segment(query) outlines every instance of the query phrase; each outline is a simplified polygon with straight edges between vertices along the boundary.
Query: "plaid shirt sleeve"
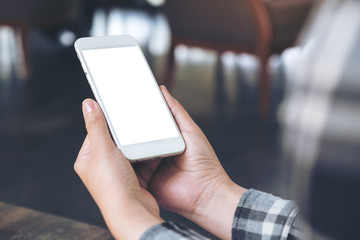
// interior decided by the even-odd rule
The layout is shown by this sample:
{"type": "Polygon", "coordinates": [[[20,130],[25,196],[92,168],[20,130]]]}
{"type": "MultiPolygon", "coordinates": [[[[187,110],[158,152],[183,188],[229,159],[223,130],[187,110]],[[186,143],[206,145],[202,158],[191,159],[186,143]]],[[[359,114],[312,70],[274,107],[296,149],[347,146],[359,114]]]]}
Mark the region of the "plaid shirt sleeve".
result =
{"type": "Polygon", "coordinates": [[[295,204],[291,201],[281,199],[270,194],[250,189],[242,197],[239,202],[235,215],[232,228],[232,239],[250,239],[254,240],[261,239],[283,240],[288,239],[297,239],[301,238],[301,233],[299,229],[299,223],[296,218],[298,210],[295,204]]]}
{"type": "MultiPolygon", "coordinates": [[[[299,223],[296,218],[298,211],[294,203],[274,196],[273,195],[250,189],[241,197],[234,217],[232,229],[232,239],[236,239],[243,240],[250,239],[254,240],[261,239],[281,240],[285,239],[289,240],[301,238],[301,232],[299,229],[299,223]]],[[[165,240],[169,239],[180,240],[194,240],[209,239],[196,232],[180,224],[170,222],[166,222],[158,225],[156,225],[143,234],[140,240],[165,240]]]]}

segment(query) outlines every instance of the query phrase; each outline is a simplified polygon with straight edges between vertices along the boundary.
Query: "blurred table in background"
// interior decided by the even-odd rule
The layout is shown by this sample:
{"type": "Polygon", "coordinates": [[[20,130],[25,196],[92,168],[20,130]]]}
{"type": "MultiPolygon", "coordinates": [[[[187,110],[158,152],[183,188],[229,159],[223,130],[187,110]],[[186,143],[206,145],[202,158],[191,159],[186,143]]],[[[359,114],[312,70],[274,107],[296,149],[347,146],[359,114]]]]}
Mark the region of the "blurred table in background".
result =
{"type": "Polygon", "coordinates": [[[45,240],[46,239],[53,240],[62,239],[71,240],[80,239],[78,240],[86,239],[90,240],[99,239],[105,240],[106,239],[113,239],[109,231],[99,227],[51,215],[24,208],[15,206],[0,202],[0,239],[34,240],[39,239],[45,240]]]}

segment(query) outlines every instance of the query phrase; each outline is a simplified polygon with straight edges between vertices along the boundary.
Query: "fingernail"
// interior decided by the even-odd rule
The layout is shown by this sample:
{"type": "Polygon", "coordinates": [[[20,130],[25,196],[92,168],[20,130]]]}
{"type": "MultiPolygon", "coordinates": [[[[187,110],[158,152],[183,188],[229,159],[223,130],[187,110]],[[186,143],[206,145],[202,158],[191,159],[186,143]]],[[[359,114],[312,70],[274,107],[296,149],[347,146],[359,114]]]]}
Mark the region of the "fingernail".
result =
{"type": "Polygon", "coordinates": [[[165,85],[161,85],[162,89],[163,88],[168,94],[169,92],[165,85]]]}
{"type": "Polygon", "coordinates": [[[84,115],[88,114],[88,113],[93,111],[95,106],[94,107],[94,103],[90,100],[85,100],[83,103],[83,111],[84,115]]]}

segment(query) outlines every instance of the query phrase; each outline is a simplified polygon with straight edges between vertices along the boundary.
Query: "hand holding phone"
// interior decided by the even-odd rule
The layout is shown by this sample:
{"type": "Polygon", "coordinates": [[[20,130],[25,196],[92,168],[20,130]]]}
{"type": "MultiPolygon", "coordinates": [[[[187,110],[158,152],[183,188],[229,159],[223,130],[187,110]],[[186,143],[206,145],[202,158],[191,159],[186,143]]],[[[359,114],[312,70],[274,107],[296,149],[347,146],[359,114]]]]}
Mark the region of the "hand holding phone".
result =
{"type": "Polygon", "coordinates": [[[156,81],[136,40],[129,36],[110,36],[108,37],[100,37],[84,38],[78,39],[75,43],[75,48],[92,90],[106,117],[110,131],[116,144],[122,152],[130,161],[151,159],[158,157],[163,157],[175,155],[182,153],[185,148],[185,143],[161,93],[156,81]]]}
{"type": "Polygon", "coordinates": [[[138,164],[133,168],[116,147],[110,136],[105,119],[98,104],[92,100],[85,100],[83,105],[85,121],[88,133],[75,164],[75,169],[98,205],[110,230],[117,239],[138,239],[150,227],[163,221],[159,216],[159,210],[156,201],[162,206],[179,214],[193,221],[222,239],[231,239],[231,229],[234,212],[242,193],[246,191],[232,182],[223,169],[206,137],[183,108],[169,93],[164,86],[160,88],[173,114],[187,144],[186,152],[168,160],[145,161],[138,164]]]}

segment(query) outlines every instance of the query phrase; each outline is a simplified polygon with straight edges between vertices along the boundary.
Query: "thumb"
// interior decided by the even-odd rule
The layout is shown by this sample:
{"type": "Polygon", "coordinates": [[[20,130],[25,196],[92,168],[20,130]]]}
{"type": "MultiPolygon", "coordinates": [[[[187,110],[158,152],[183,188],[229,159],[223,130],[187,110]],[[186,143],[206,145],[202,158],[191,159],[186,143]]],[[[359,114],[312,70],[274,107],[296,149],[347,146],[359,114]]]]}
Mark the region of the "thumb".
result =
{"type": "Polygon", "coordinates": [[[108,149],[113,149],[115,146],[114,142],[113,142],[109,132],[106,120],[100,107],[97,102],[91,99],[87,99],[83,101],[82,106],[84,118],[88,135],[92,148],[94,147],[98,148],[105,147],[108,149]]]}

